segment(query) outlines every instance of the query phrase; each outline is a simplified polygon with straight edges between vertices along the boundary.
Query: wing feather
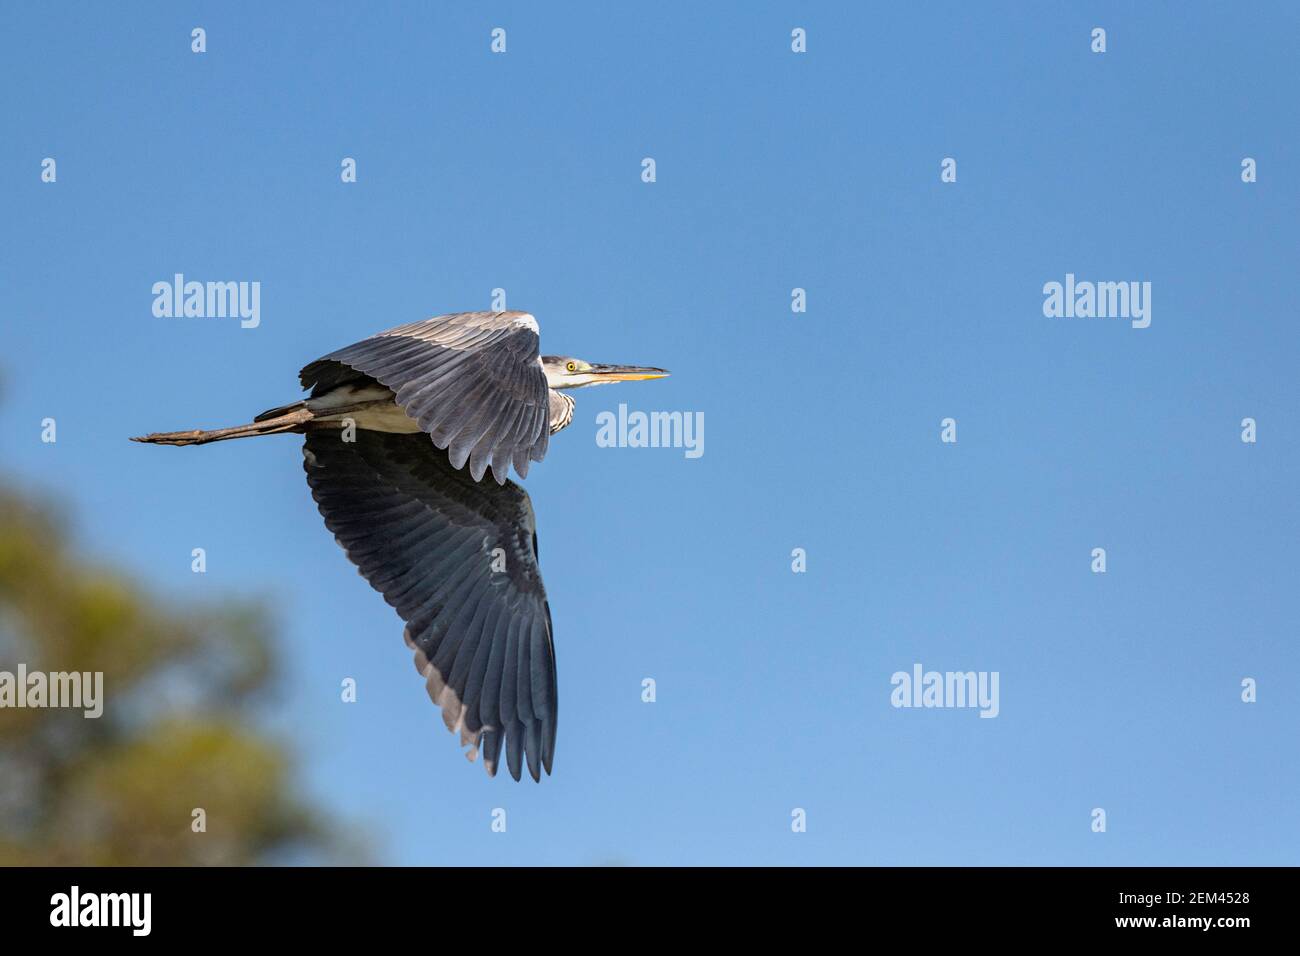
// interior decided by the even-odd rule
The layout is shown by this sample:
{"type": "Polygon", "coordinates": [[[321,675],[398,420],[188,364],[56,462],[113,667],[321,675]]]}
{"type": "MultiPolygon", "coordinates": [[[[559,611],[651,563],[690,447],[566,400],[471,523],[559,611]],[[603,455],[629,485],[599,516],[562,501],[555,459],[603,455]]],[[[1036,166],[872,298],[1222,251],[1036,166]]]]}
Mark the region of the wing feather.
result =
{"type": "Polygon", "coordinates": [[[512,777],[520,779],[525,757],[530,775],[539,780],[542,768],[550,774],[557,714],[556,676],[549,610],[536,558],[534,518],[527,494],[515,482],[476,481],[423,435],[356,431],[353,441],[343,441],[338,430],[307,433],[303,462],[312,493],[326,524],[361,573],[406,622],[405,637],[432,699],[442,710],[445,725],[471,747],[470,758],[481,752],[488,774],[495,774],[503,744],[512,777]],[[505,571],[492,569],[503,551],[505,571]]]}
{"type": "Polygon", "coordinates": [[[525,477],[529,462],[543,459],[549,442],[549,390],[539,357],[538,327],[532,316],[521,312],[470,312],[445,315],[391,329],[329,354],[305,367],[300,374],[302,385],[317,396],[347,382],[368,377],[393,390],[397,404],[428,434],[439,449],[450,449],[452,465],[458,469],[467,465],[477,482],[489,468],[499,485],[507,480],[510,463],[525,477]]]}

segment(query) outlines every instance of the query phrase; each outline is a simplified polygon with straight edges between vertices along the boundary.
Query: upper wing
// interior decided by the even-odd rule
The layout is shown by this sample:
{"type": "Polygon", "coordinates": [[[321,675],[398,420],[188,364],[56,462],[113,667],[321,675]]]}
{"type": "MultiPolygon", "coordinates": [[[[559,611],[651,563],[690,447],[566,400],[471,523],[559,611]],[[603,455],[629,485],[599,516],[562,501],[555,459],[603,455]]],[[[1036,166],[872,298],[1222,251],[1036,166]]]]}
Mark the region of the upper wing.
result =
{"type": "Polygon", "coordinates": [[[518,781],[524,755],[532,778],[539,781],[541,767],[551,773],[558,710],[556,676],[550,614],[537,562],[535,524],[529,497],[516,483],[474,482],[421,434],[392,434],[358,430],[353,441],[342,441],[339,431],[307,433],[304,453],[307,480],[326,525],[369,582],[407,623],[404,636],[450,731],[460,731],[462,744],[473,744],[470,760],[480,748],[489,774],[495,775],[503,739],[511,775],[518,781]]]}
{"type": "Polygon", "coordinates": [[[541,461],[549,441],[549,388],[539,360],[538,326],[533,316],[522,312],[467,312],[441,316],[391,329],[331,353],[305,367],[300,374],[301,384],[317,395],[365,374],[393,390],[397,403],[431,436],[436,447],[448,450],[453,467],[462,468],[468,459],[473,478],[480,479],[489,463],[498,483],[505,483],[511,461],[521,477],[526,476],[530,460],[541,461]]]}

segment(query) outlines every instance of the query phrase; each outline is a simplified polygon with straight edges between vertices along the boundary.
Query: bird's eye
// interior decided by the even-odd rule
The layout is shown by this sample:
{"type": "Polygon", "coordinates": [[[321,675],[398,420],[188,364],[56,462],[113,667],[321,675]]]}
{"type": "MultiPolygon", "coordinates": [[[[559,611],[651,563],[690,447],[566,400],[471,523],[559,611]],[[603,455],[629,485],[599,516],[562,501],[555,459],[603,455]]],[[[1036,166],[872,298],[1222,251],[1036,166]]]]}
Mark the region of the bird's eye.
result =
{"type": "Polygon", "coordinates": [[[575,362],[571,361],[567,363],[566,368],[568,372],[576,372],[577,367],[575,362]]]}

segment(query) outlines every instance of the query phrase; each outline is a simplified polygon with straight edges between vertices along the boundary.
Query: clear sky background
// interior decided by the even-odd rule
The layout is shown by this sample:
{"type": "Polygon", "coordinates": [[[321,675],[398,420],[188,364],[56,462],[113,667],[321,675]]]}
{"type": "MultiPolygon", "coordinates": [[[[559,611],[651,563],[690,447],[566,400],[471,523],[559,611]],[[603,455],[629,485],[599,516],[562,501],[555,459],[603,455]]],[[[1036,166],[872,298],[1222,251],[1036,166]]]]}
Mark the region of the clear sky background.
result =
{"type": "Polygon", "coordinates": [[[407,864],[1294,864],[1300,861],[1296,548],[1300,529],[1296,294],[1300,149],[1294,4],[267,4],[261,3],[5,4],[0,14],[1,468],[27,485],[69,498],[84,547],[177,596],[271,595],[289,671],[270,721],[297,747],[302,786],[373,841],[379,860],[407,864]],[[306,488],[295,436],[174,450],[127,443],[145,431],[234,424],[295,397],[302,364],[378,330],[445,312],[488,308],[494,287],[540,321],[543,351],[671,368],[671,379],[578,392],[576,420],[529,475],[559,661],[560,723],[554,776],[520,784],[467,764],[416,675],[396,616],[330,540],[306,488]],[[261,281],[261,324],[153,317],[151,285],[178,272],[192,279],[261,281]],[[1000,672],[1001,715],[890,707],[891,674],[924,668],[1000,672]],[[595,415],[618,406],[705,413],[705,453],[597,447],[595,415]],[[1043,317],[1043,284],[1078,278],[1152,282],[1152,323],[1043,317]],[[58,444],[40,443],[44,417],[58,419],[58,444]],[[190,573],[193,547],[207,549],[208,574],[190,573]],[[942,418],[958,420],[958,443],[940,443],[942,418]],[[358,680],[358,703],[340,703],[342,678],[358,680]],[[358,183],[340,182],[341,158],[357,159],[358,183]],[[1258,160],[1258,183],[1240,181],[1242,157],[1258,160]],[[190,53],[192,27],[207,29],[207,53],[190,53]],[[507,54],[489,52],[492,28],[507,30],[507,54]],[[792,28],[807,29],[808,53],[790,52],[792,28]],[[1108,573],[1090,572],[1092,548],[1107,549],[1108,573]],[[791,313],[791,288],[807,289],[808,312],[791,313]],[[1242,678],[1258,680],[1258,703],[1240,701],[1242,678]],[[939,182],[944,157],[958,160],[958,182],[939,182]],[[494,807],[508,810],[507,834],[490,832],[494,807]],[[57,158],[57,183],[39,181],[45,156],[57,158]],[[1244,417],[1258,420],[1258,443],[1240,441],[1244,417]],[[1095,26],[1108,30],[1106,54],[1089,50],[1095,26]],[[1107,833],[1090,831],[1092,808],[1107,810],[1107,833]],[[791,832],[791,809],[807,810],[807,833],[791,832]],[[641,182],[642,158],[657,160],[657,183],[641,182]],[[807,573],[791,573],[794,547],[807,549],[807,573]],[[657,680],[657,703],[640,700],[645,677],[657,680]]]}

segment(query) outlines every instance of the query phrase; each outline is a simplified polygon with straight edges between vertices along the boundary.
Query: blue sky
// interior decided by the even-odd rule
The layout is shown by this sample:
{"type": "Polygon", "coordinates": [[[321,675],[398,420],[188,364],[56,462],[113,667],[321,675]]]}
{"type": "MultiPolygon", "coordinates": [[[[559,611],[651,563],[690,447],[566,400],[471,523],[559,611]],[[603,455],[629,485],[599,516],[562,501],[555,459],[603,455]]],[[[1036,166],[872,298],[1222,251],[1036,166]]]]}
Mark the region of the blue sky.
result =
{"type": "Polygon", "coordinates": [[[140,3],[122,9],[91,4],[7,5],[0,14],[0,279],[4,294],[0,467],[31,486],[70,498],[86,548],[180,596],[275,595],[287,672],[275,725],[297,746],[303,786],[372,839],[380,860],[406,864],[1295,864],[1298,859],[1296,544],[1300,528],[1296,284],[1300,145],[1293,5],[1175,4],[391,4],[140,3]],[[440,313],[489,307],[493,288],[541,322],[543,351],[672,369],[665,381],[578,392],[576,421],[528,476],[555,628],[561,701],[555,776],[521,785],[467,765],[415,675],[396,614],[362,581],[324,529],[303,480],[298,438],[282,437],[188,449],[141,447],[124,439],[146,431],[231,424],[296,397],[298,368],[375,331],[440,313]],[[999,672],[1000,715],[890,707],[890,676],[919,662],[928,669],[999,672]],[[153,317],[151,285],[178,272],[195,279],[260,281],[262,323],[153,317]],[[618,406],[705,413],[705,451],[597,448],[595,416],[618,406]],[[1065,278],[1152,282],[1152,322],[1044,317],[1042,286],[1065,278]],[[207,549],[208,574],[190,573],[191,548],[207,549]],[[44,417],[58,419],[58,444],[39,441],[44,417]],[[339,681],[358,681],[358,703],[340,703],[339,681]],[[207,53],[190,53],[192,27],[207,29],[207,53]],[[358,182],[340,182],[341,158],[357,159],[358,182]],[[808,53],[790,52],[792,28],[807,29],[808,53]],[[1258,703],[1240,701],[1242,678],[1258,680],[1258,703]],[[1090,30],[1107,29],[1107,53],[1090,52],[1090,30]],[[489,52],[492,28],[507,30],[507,53],[489,52]],[[944,157],[958,160],[957,183],[939,182],[944,157]],[[42,158],[57,159],[57,183],[40,182],[42,158]],[[1107,549],[1107,573],[1090,572],[1092,548],[1107,549]],[[807,289],[807,313],[790,312],[793,287],[807,289]],[[508,810],[508,833],[490,831],[494,807],[508,810]],[[1240,441],[1242,418],[1257,419],[1258,442],[1240,441]],[[939,441],[944,417],[957,419],[958,442],[939,441]],[[1107,833],[1090,831],[1092,808],[1107,810],[1107,833]],[[1258,182],[1241,182],[1242,158],[1257,160],[1258,182]],[[807,573],[791,573],[794,547],[807,549],[807,573]],[[657,703],[640,701],[644,677],[657,680],[657,703]],[[807,810],[807,833],[790,831],[794,807],[807,810]],[[641,182],[642,158],[656,160],[657,182],[641,182]]]}

